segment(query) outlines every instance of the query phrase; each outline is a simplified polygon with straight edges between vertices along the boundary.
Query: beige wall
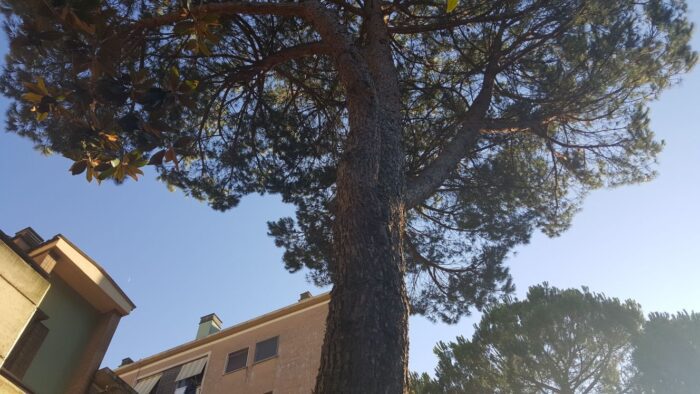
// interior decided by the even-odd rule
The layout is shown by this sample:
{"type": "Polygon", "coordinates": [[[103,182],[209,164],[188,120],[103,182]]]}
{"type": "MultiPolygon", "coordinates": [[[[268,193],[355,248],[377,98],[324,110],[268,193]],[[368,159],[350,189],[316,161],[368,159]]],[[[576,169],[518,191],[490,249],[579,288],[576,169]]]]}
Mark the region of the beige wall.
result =
{"type": "Polygon", "coordinates": [[[25,392],[21,389],[19,388],[13,383],[4,377],[5,376],[0,375],[0,393],[7,394],[24,394],[25,392]]]}
{"type": "Polygon", "coordinates": [[[50,283],[2,241],[0,241],[0,301],[0,353],[0,367],[4,361],[46,294],[50,283]]]}
{"type": "Polygon", "coordinates": [[[314,386],[316,375],[319,366],[327,309],[326,301],[244,330],[218,339],[214,342],[190,349],[156,362],[146,364],[138,369],[124,373],[117,370],[116,373],[133,387],[139,379],[209,354],[209,360],[206,367],[202,384],[202,393],[210,394],[225,393],[262,394],[273,390],[275,394],[288,393],[311,393],[314,386]],[[279,335],[278,357],[253,364],[255,343],[279,335]],[[227,354],[248,347],[248,360],[246,368],[226,374],[224,373],[227,354]]]}

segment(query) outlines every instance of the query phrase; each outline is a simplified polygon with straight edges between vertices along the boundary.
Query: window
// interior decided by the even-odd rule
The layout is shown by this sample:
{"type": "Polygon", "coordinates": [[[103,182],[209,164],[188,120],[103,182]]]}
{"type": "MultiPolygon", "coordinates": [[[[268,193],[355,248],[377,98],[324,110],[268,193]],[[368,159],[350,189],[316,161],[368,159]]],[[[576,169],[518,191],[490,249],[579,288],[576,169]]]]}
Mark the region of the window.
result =
{"type": "Polygon", "coordinates": [[[278,347],[278,337],[275,337],[256,343],[254,362],[258,362],[266,359],[271,358],[277,355],[278,347]]]}
{"type": "Polygon", "coordinates": [[[181,380],[177,381],[176,384],[174,394],[197,394],[201,386],[203,375],[201,372],[200,374],[181,380]]]}
{"type": "Polygon", "coordinates": [[[246,367],[248,354],[248,347],[234,352],[229,354],[226,366],[225,373],[227,373],[242,369],[246,367]]]}
{"type": "Polygon", "coordinates": [[[142,379],[139,379],[134,387],[135,391],[140,394],[150,394],[157,393],[158,388],[162,374],[153,375],[142,379]]]}
{"type": "Polygon", "coordinates": [[[174,394],[197,394],[198,390],[201,385],[205,368],[207,363],[207,358],[205,357],[187,363],[182,365],[175,379],[175,389],[174,394]]]}
{"type": "Polygon", "coordinates": [[[2,368],[7,370],[17,379],[22,380],[26,372],[32,363],[42,344],[50,331],[43,322],[49,318],[41,309],[37,309],[29,324],[22,334],[9,355],[2,368]]]}

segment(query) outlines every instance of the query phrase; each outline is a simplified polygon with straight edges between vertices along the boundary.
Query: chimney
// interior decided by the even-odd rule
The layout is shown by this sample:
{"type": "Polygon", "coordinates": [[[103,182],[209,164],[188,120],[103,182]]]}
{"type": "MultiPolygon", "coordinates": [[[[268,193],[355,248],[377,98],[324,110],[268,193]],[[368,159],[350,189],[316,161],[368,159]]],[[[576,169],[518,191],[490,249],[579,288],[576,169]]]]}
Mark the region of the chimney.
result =
{"type": "Polygon", "coordinates": [[[312,296],[311,292],[307,291],[305,292],[300,294],[299,301],[300,302],[307,299],[312,297],[312,296]]]}
{"type": "Polygon", "coordinates": [[[127,358],[124,358],[119,366],[120,367],[130,364],[132,364],[134,361],[129,357],[125,357],[127,358]]]}
{"type": "Polygon", "coordinates": [[[212,313],[201,317],[196,337],[196,339],[200,339],[217,332],[221,330],[222,326],[222,322],[219,318],[215,313],[212,313]]]}
{"type": "Polygon", "coordinates": [[[30,226],[15,233],[15,235],[13,238],[14,243],[22,250],[26,252],[34,248],[44,242],[43,238],[36,233],[30,226]]]}

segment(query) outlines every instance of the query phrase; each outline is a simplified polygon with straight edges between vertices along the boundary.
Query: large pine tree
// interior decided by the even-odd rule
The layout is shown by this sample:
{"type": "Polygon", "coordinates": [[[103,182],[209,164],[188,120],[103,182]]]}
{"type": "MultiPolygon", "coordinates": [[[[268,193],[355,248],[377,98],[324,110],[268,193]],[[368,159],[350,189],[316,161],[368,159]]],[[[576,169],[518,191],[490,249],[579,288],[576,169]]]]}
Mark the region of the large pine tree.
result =
{"type": "Polygon", "coordinates": [[[650,131],[646,105],[696,61],[688,43],[692,30],[683,0],[448,0],[165,1],[157,0],[3,0],[11,49],[1,83],[3,93],[15,100],[8,113],[9,130],[34,140],[40,149],[59,152],[74,161],[71,171],[93,180],[137,178],[143,165],[155,165],[161,178],[220,210],[231,208],[247,193],[278,193],[297,208],[296,216],[270,224],[270,233],[285,251],[284,261],[290,272],[308,267],[315,282],[334,284],[316,392],[402,393],[407,389],[407,315],[411,312],[451,322],[512,289],[503,261],[513,246],[525,243],[536,229],[554,236],[566,229],[584,194],[593,188],[643,181],[653,176],[652,163],[661,146],[650,131]]]}
{"type": "Polygon", "coordinates": [[[634,340],[635,347],[633,355],[634,364],[637,369],[636,381],[640,392],[647,394],[690,394],[697,393],[700,386],[700,324],[700,314],[683,311],[673,315],[666,313],[652,313],[644,326],[644,332],[634,340]]]}
{"type": "Polygon", "coordinates": [[[413,385],[415,394],[451,394],[474,393],[519,394],[613,394],[648,393],[636,390],[635,379],[636,372],[631,359],[633,347],[632,341],[640,334],[644,320],[640,306],[631,300],[624,301],[591,292],[587,289],[558,289],[545,284],[531,287],[525,300],[513,300],[487,307],[470,340],[460,336],[452,343],[439,342],[434,349],[439,361],[433,379],[426,374],[414,377],[413,385]]]}

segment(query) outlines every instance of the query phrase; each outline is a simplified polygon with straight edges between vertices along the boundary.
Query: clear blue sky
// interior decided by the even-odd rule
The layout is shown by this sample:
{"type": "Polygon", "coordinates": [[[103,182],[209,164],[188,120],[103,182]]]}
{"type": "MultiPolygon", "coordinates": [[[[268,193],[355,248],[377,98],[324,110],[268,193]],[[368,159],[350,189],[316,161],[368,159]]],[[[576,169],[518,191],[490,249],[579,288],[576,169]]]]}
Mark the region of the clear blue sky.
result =
{"type": "MultiPolygon", "coordinates": [[[[123,357],[142,358],[194,338],[199,317],[215,311],[228,326],[294,302],[302,291],[322,292],[305,281],[304,274],[289,274],[282,268],[281,253],[266,234],[266,222],[294,212],[273,196],[246,198],[238,208],[223,214],[177,192],[171,192],[151,177],[117,187],[108,183],[98,186],[68,173],[69,162],[60,156],[44,157],[32,149],[30,142],[0,131],[0,228],[8,234],[30,225],[46,238],[62,232],[103,266],[134,301],[138,308],[121,322],[103,364],[115,368],[123,357]]],[[[667,144],[658,164],[659,177],[651,183],[595,192],[589,196],[569,231],[554,240],[538,234],[508,260],[520,296],[531,285],[546,281],[557,287],[589,286],[591,290],[638,301],[646,311],[700,310],[700,142],[700,69],[696,69],[682,84],[667,92],[652,108],[652,126],[667,144]]],[[[431,349],[438,340],[452,340],[457,334],[470,335],[475,318],[466,318],[454,326],[432,323],[416,316],[410,320],[411,370],[431,372],[436,363],[431,349]]],[[[700,23],[700,3],[691,0],[692,19],[700,23]]],[[[0,111],[4,114],[7,102],[0,99],[0,111]]],[[[693,46],[700,49],[700,41],[696,38],[693,46]]]]}

